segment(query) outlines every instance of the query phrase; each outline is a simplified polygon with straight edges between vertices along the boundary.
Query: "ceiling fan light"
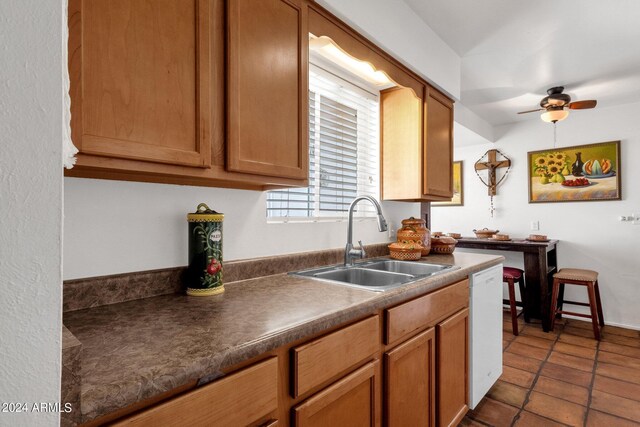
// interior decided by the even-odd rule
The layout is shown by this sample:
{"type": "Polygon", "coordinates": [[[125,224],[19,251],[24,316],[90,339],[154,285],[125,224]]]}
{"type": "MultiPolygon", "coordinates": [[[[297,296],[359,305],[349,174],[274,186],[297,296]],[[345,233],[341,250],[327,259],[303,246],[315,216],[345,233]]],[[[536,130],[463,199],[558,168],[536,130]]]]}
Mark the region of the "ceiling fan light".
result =
{"type": "Polygon", "coordinates": [[[563,109],[559,109],[557,110],[553,110],[547,111],[542,114],[541,115],[541,119],[546,122],[555,122],[563,120],[568,117],[569,113],[569,111],[563,109]]]}

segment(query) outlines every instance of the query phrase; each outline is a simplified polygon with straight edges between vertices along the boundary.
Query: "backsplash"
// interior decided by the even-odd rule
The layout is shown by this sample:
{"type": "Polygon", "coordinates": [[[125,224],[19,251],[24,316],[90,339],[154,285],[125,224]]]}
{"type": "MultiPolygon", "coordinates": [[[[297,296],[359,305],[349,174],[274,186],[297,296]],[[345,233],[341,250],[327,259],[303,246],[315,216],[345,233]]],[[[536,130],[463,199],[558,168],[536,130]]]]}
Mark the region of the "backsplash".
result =
{"type": "MultiPolygon", "coordinates": [[[[64,281],[63,294],[63,311],[67,312],[156,296],[181,292],[181,283],[186,267],[171,268],[77,279],[64,281]]],[[[291,254],[225,262],[224,267],[223,281],[227,283],[325,265],[337,264],[343,262],[344,248],[291,254]]],[[[368,257],[374,258],[388,254],[387,243],[364,246],[368,257]]]]}

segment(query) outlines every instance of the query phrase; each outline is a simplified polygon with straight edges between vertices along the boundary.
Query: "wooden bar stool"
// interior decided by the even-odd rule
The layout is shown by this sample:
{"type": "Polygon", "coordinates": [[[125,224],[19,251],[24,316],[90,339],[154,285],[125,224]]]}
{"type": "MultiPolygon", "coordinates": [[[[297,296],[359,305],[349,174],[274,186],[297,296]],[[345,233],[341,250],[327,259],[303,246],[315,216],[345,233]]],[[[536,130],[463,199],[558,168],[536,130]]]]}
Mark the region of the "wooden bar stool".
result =
{"type": "Polygon", "coordinates": [[[551,307],[551,317],[550,321],[551,331],[554,328],[555,320],[558,315],[567,314],[591,319],[596,340],[600,340],[600,327],[605,325],[604,321],[598,282],[598,273],[592,270],[564,268],[554,274],[551,307]],[[565,284],[578,285],[587,287],[589,300],[589,303],[564,300],[564,288],[565,284]],[[591,315],[567,311],[562,310],[564,303],[590,307],[591,315]]]}
{"type": "MultiPolygon", "coordinates": [[[[519,334],[518,329],[517,318],[519,315],[517,312],[517,307],[523,307],[523,302],[516,301],[515,296],[515,282],[518,282],[521,298],[524,302],[525,289],[524,274],[523,270],[511,267],[503,267],[503,282],[508,283],[508,290],[509,300],[503,300],[503,304],[508,304],[510,308],[510,312],[512,321],[512,333],[517,336],[519,334]]],[[[529,321],[528,320],[525,315],[525,321],[529,321]]]]}

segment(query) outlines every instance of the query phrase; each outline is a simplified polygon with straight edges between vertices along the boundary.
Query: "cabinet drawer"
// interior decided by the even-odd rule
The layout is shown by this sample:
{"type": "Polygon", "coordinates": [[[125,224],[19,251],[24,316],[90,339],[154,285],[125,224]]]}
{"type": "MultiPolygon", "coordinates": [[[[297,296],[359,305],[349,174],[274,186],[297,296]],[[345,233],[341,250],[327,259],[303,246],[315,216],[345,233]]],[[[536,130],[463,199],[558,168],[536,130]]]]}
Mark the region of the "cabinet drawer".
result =
{"type": "Polygon", "coordinates": [[[378,351],[379,347],[379,316],[376,315],[300,346],[293,348],[293,376],[294,380],[292,393],[293,397],[297,397],[330,379],[348,370],[378,351]]]}
{"type": "Polygon", "coordinates": [[[447,287],[389,309],[385,310],[385,343],[388,344],[409,336],[421,328],[432,325],[469,305],[469,280],[465,279],[447,287]]]}
{"type": "Polygon", "coordinates": [[[207,385],[163,403],[114,424],[118,426],[181,426],[246,425],[256,422],[277,409],[277,391],[278,377],[277,359],[275,357],[225,377],[211,384],[207,385]]]}

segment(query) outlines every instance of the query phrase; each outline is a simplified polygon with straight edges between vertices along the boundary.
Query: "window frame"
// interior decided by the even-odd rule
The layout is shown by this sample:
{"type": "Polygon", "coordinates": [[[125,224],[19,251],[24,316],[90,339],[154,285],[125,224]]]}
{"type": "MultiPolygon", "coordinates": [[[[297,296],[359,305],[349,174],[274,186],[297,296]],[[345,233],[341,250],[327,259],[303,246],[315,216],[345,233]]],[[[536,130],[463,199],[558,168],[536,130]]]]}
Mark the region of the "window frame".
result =
{"type": "MultiPolygon", "coordinates": [[[[361,193],[359,184],[356,195],[367,194],[379,199],[381,185],[380,160],[380,96],[379,89],[342,69],[321,58],[310,58],[309,71],[317,74],[321,77],[341,86],[361,97],[376,103],[375,124],[368,129],[374,130],[376,140],[370,148],[369,157],[372,152],[375,159],[375,165],[367,171],[375,173],[375,184],[373,192],[361,193]]],[[[314,210],[312,216],[269,216],[269,196],[266,192],[265,213],[267,223],[302,223],[325,222],[342,222],[347,220],[348,216],[347,210],[330,214],[322,214],[320,207],[320,145],[318,140],[314,147],[315,166],[314,175],[314,180],[309,182],[315,182],[313,197],[314,210]]],[[[362,204],[354,212],[354,221],[374,221],[375,213],[372,207],[362,204]]],[[[314,92],[317,105],[323,94],[314,92]]],[[[309,92],[309,102],[311,102],[311,86],[309,92]]],[[[356,110],[361,111],[362,107],[358,109],[356,105],[356,110]]],[[[288,191],[286,190],[271,190],[275,191],[288,191]]],[[[353,108],[346,103],[348,107],[353,108]]]]}

